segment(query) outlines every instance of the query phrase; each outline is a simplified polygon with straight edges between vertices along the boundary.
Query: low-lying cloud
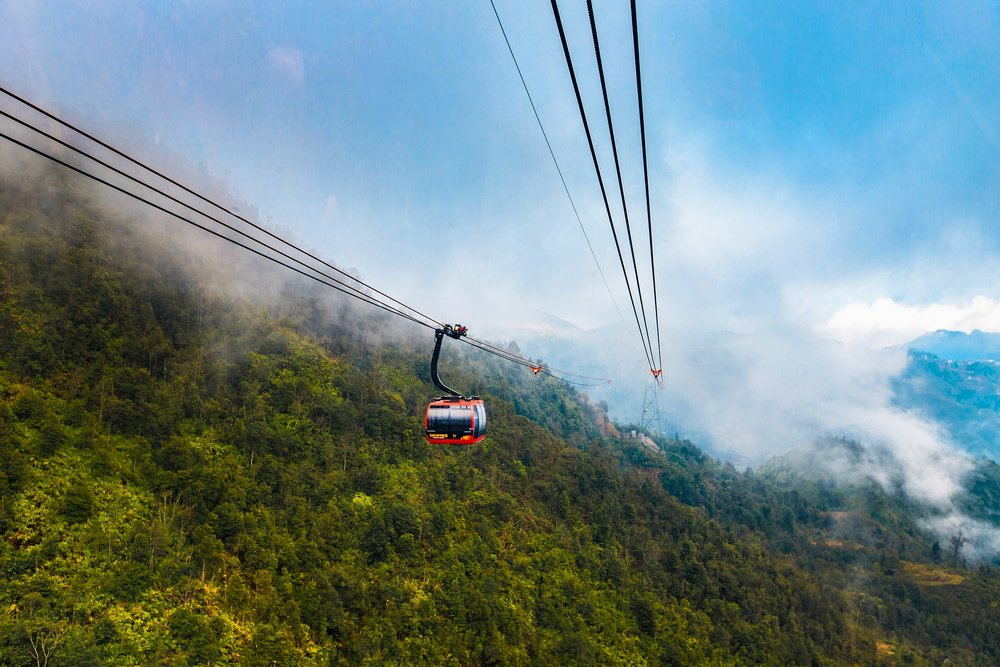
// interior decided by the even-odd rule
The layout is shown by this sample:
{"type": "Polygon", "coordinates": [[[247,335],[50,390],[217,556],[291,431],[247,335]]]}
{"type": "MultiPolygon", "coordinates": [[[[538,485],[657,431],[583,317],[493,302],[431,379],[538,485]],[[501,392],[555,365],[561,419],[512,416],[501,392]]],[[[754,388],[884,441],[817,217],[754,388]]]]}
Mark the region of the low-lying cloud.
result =
{"type": "Polygon", "coordinates": [[[927,332],[945,329],[969,333],[975,330],[1000,331],[1000,302],[985,295],[978,295],[967,302],[959,304],[937,303],[912,305],[899,302],[890,298],[883,298],[867,303],[857,303],[849,304],[840,309],[822,326],[822,330],[837,339],[877,346],[896,345],[906,343],[927,332]]]}
{"type": "MultiPolygon", "coordinates": [[[[971,541],[969,553],[996,554],[1000,533],[963,515],[956,504],[973,463],[935,422],[895,404],[891,382],[908,364],[905,348],[883,348],[882,343],[900,344],[937,328],[1000,330],[1000,303],[985,295],[957,298],[975,267],[952,273],[953,284],[937,283],[942,292],[921,307],[878,295],[903,293],[891,274],[914,275],[914,257],[925,257],[938,238],[931,236],[877,251],[870,239],[892,233],[893,226],[878,217],[892,218],[878,202],[848,196],[830,185],[821,195],[772,170],[749,174],[715,169],[698,147],[673,155],[670,181],[659,185],[669,195],[670,225],[660,237],[661,312],[670,329],[663,337],[665,385],[662,403],[667,429],[684,434],[726,459],[750,466],[829,437],[846,437],[861,444],[861,462],[849,465],[817,448],[808,462],[815,472],[837,479],[870,478],[891,493],[903,493],[928,511],[926,527],[947,540],[948,532],[961,525],[971,541]]],[[[613,388],[594,391],[595,398],[607,398],[614,418],[635,423],[642,407],[642,367],[613,362],[607,350],[608,333],[594,334],[593,348],[574,359],[552,357],[552,363],[585,364],[596,358],[606,360],[605,369],[588,366],[589,372],[618,374],[613,388]]],[[[626,343],[637,337],[632,322],[618,326],[618,338],[626,343]]],[[[927,282],[910,282],[920,294],[938,274],[920,266],[927,282]]],[[[961,250],[975,245],[976,227],[971,225],[962,236],[961,250]]],[[[558,346],[548,342],[545,352],[557,354],[558,346]]]]}

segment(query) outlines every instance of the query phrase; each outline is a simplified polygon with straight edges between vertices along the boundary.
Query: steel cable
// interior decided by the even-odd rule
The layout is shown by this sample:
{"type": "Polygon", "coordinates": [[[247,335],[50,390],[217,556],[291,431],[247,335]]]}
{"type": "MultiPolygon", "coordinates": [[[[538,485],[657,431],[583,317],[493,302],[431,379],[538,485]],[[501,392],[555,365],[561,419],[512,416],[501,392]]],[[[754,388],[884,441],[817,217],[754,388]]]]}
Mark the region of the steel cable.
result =
{"type": "Polygon", "coordinates": [[[552,8],[577,102],[598,181],[624,278],[626,283],[635,319],[644,351],[650,371],[653,372],[653,363],[649,347],[644,336],[620,245],[615,228],[608,198],[585,110],[561,18],[559,13],[557,0],[551,0],[552,8]]]}
{"type": "Polygon", "coordinates": [[[218,209],[291,248],[362,285],[380,295],[440,326],[442,323],[399,301],[387,294],[345,272],[333,265],[273,233],[243,216],[216,202],[142,162],[121,150],[103,141],[95,136],[0,85],[0,92],[86,138],[104,148],[218,209]]]}
{"type": "Polygon", "coordinates": [[[616,139],[610,106],[598,36],[592,0],[587,0],[587,7],[594,47],[598,72],[606,115],[610,139],[626,228],[629,247],[639,300],[646,340],[649,344],[650,356],[652,356],[652,340],[650,336],[641,287],[641,281],[638,270],[630,224],[629,211],[624,190],[616,139]]]}

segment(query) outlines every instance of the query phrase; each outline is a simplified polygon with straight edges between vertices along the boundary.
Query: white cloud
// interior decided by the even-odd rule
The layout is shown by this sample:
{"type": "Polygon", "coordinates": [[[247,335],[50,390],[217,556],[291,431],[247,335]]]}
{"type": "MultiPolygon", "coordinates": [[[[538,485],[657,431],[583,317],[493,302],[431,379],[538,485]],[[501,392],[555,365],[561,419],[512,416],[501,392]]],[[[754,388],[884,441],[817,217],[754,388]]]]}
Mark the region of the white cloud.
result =
{"type": "Polygon", "coordinates": [[[963,490],[963,481],[975,462],[957,449],[937,423],[894,405],[890,379],[905,368],[907,354],[900,348],[880,350],[824,340],[806,330],[789,328],[764,334],[696,337],[669,347],[668,380],[663,403],[671,422],[684,424],[698,441],[710,444],[714,452],[741,465],[759,463],[776,454],[797,450],[794,461],[823,477],[852,482],[870,479],[891,494],[901,492],[923,507],[929,518],[924,525],[944,542],[960,528],[970,540],[966,554],[973,560],[1000,552],[1000,530],[964,515],[956,502],[963,490]],[[823,437],[848,437],[858,445],[847,457],[843,447],[829,446],[823,437]]]}
{"type": "Polygon", "coordinates": [[[941,328],[1000,331],[1000,301],[962,289],[990,284],[990,247],[976,221],[950,215],[949,223],[916,243],[891,245],[891,252],[874,252],[872,237],[895,238],[895,231],[877,204],[834,184],[822,190],[801,186],[776,166],[751,173],[716,167],[698,144],[674,144],[669,184],[670,221],[658,238],[667,258],[660,295],[670,322],[679,323],[665,342],[667,386],[664,404],[670,421],[726,458],[750,465],[812,443],[824,436],[847,436],[861,444],[861,462],[850,471],[819,448],[812,464],[839,479],[852,472],[872,479],[891,492],[899,490],[947,521],[927,526],[942,536],[959,521],[981,553],[996,553],[1000,538],[956,509],[963,478],[974,465],[934,422],[894,405],[891,379],[906,368],[907,358],[903,349],[880,350],[941,328]],[[887,294],[904,295],[919,306],[878,296],[887,294]]]}
{"type": "Polygon", "coordinates": [[[338,207],[338,203],[336,197],[333,195],[328,195],[327,200],[324,211],[324,214],[327,219],[331,219],[335,217],[337,213],[338,207]]]}
{"type": "Polygon", "coordinates": [[[299,87],[303,86],[305,75],[304,56],[302,51],[296,47],[282,46],[273,48],[268,52],[267,59],[271,67],[281,75],[287,78],[290,82],[299,87]]]}
{"type": "Polygon", "coordinates": [[[933,303],[918,305],[903,304],[889,298],[881,298],[869,303],[854,303],[843,307],[821,326],[821,332],[842,341],[862,343],[878,347],[905,343],[927,332],[944,329],[968,332],[977,329],[988,331],[1000,331],[1000,301],[980,294],[964,304],[933,303]]]}

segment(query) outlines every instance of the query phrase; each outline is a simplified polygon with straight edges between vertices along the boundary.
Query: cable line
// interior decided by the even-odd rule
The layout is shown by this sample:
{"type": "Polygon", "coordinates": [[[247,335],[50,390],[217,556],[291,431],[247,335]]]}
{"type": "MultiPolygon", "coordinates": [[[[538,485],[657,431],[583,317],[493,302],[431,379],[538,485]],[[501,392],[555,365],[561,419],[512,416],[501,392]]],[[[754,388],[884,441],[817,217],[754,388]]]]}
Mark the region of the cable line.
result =
{"type": "MultiPolygon", "coordinates": [[[[323,285],[419,325],[432,329],[438,328],[394,306],[390,305],[362,292],[357,288],[324,273],[314,267],[215,217],[104,161],[5,111],[0,110],[1,115],[94,162],[220,225],[226,229],[303,267],[299,268],[280,259],[182,215],[54,155],[32,146],[1,131],[0,136],[12,143],[166,214],[323,285]]],[[[474,339],[470,341],[462,338],[472,346],[511,362],[528,367],[535,371],[569,383],[584,386],[593,386],[610,383],[610,380],[577,374],[545,366],[488,343],[474,339]],[[562,375],[588,380],[595,380],[595,385],[566,379],[562,375]]],[[[390,296],[384,295],[390,300],[418,314],[422,314],[390,296]]],[[[438,323],[435,319],[423,315],[430,322],[438,323]]],[[[292,245],[271,234],[287,245],[292,245]]],[[[385,294],[372,288],[376,293],[385,294]]]]}
{"type": "Polygon", "coordinates": [[[117,191],[204,231],[308,278],[391,313],[398,315],[422,326],[433,329],[434,327],[405,313],[373,299],[367,298],[359,292],[351,292],[333,283],[327,282],[321,278],[301,270],[261,251],[249,246],[166,208],[130,191],[46,152],[25,143],[0,131],[0,137],[36,154],[117,191]]]}
{"type": "Polygon", "coordinates": [[[68,128],[106,149],[218,209],[276,240],[318,262],[330,269],[345,276],[384,297],[442,327],[442,323],[399,301],[394,298],[294,244],[280,237],[243,216],[214,201],[98,138],[0,85],[0,91],[24,105],[68,128]]]}
{"type": "Polygon", "coordinates": [[[490,1],[506,44],[539,127],[568,199],[598,270],[620,319],[624,322],[624,319],[604,274],[571,194],[540,117],[504,27],[494,1],[490,1]]]}
{"type": "Polygon", "coordinates": [[[475,348],[495,355],[513,363],[528,367],[537,374],[543,374],[577,386],[601,386],[611,384],[611,380],[604,378],[598,378],[567,372],[552,368],[540,362],[536,364],[517,355],[509,356],[496,352],[497,348],[487,344],[479,344],[483,342],[474,339],[468,340],[464,337],[460,339],[475,348]],[[594,381],[592,382],[583,382],[566,379],[564,375],[594,381]]]}
{"type": "Polygon", "coordinates": [[[628,241],[636,283],[645,334],[648,342],[651,356],[652,356],[652,340],[649,333],[648,325],[641,288],[641,281],[638,271],[630,225],[628,208],[625,196],[615,135],[601,55],[592,0],[587,0],[587,7],[590,23],[598,71],[606,114],[611,144],[626,228],[628,241]]]}
{"type": "MultiPolygon", "coordinates": [[[[72,145],[39,128],[0,109],[0,115],[10,119],[58,144],[63,146],[124,177],[190,210],[195,213],[205,217],[227,229],[272,251],[283,257],[340,285],[359,294],[364,294],[355,287],[315,268],[295,257],[197,208],[132,175],[125,172],[79,148],[72,145]]],[[[433,322],[437,321],[430,318],[425,318],[433,322]]],[[[393,312],[400,310],[392,307],[393,312]]],[[[405,308],[413,309],[403,304],[405,308]]]]}
{"type": "Polygon", "coordinates": [[[644,181],[649,240],[651,269],[653,289],[658,368],[662,370],[662,352],[658,308],[657,285],[655,270],[655,258],[653,248],[649,182],[647,160],[647,153],[646,136],[644,122],[644,109],[642,93],[642,79],[640,69],[640,52],[638,36],[636,0],[631,0],[631,13],[636,82],[642,151],[644,181]]]}
{"type": "Polygon", "coordinates": [[[557,0],[550,0],[559,34],[585,132],[601,191],[605,207],[630,299],[640,337],[650,370],[653,371],[653,364],[649,348],[644,337],[631,287],[614,224],[606,191],[584,107],[563,26],[558,9],[557,0]]]}
{"type": "MultiPolygon", "coordinates": [[[[482,346],[498,356],[508,355],[512,361],[519,363],[526,362],[530,364],[531,360],[484,341],[466,336],[460,339],[471,344],[475,343],[482,346]]],[[[600,381],[603,383],[611,383],[605,378],[594,377],[554,368],[546,364],[542,364],[543,368],[560,375],[600,381]]]]}

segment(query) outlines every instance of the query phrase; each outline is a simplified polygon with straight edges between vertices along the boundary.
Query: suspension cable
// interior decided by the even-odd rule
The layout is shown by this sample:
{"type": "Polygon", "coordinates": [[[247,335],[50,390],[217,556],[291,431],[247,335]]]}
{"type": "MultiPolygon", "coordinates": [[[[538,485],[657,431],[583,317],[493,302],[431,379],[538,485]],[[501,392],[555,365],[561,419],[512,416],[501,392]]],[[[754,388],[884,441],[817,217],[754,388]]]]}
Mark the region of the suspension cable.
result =
{"type": "MultiPolygon", "coordinates": [[[[503,356],[514,362],[524,365],[531,365],[537,367],[537,364],[533,364],[530,359],[516,354],[497,346],[481,340],[466,336],[461,339],[471,345],[480,346],[498,356],[503,356]]],[[[546,369],[557,375],[600,381],[603,383],[611,383],[606,378],[602,378],[584,375],[552,367],[546,364],[540,364],[546,369]]]]}
{"type": "Polygon", "coordinates": [[[551,0],[552,10],[560,37],[566,61],[591,154],[601,191],[603,200],[629,295],[635,319],[650,371],[653,372],[653,363],[649,347],[644,336],[621,249],[614,224],[606,189],[604,183],[581,95],[561,18],[559,13],[557,0],[551,0]]]}
{"type": "Polygon", "coordinates": [[[597,29],[592,0],[586,0],[599,77],[603,98],[619,190],[621,198],[629,248],[633,266],[645,334],[650,347],[650,353],[652,357],[652,340],[650,336],[641,287],[641,279],[638,272],[636,258],[630,224],[629,211],[624,190],[613,122],[600,48],[597,29]]]}
{"type": "Polygon", "coordinates": [[[647,150],[644,116],[644,109],[642,93],[642,79],[640,69],[640,52],[638,34],[636,0],[631,0],[631,12],[636,81],[641,141],[647,218],[651,269],[655,318],[655,325],[657,348],[658,368],[662,370],[662,350],[658,308],[657,285],[655,270],[655,257],[653,247],[649,179],[648,173],[647,150]]]}
{"type": "Polygon", "coordinates": [[[353,276],[281,237],[241,215],[203,195],[104,141],[0,85],[0,92],[86,138],[104,148],[190,194],[210,205],[312,259],[319,262],[328,268],[347,277],[380,295],[440,326],[443,324],[353,276]]]}
{"type": "Polygon", "coordinates": [[[624,318],[611,290],[597,257],[565,179],[530,92],[495,4],[494,0],[490,0],[495,15],[502,34],[531,107],[563,187],[595,263],[610,298],[622,323],[624,318]]]}
{"type": "MultiPolygon", "coordinates": [[[[362,292],[357,288],[326,274],[294,257],[180,200],[134,176],[129,174],[58,138],[0,109],[0,114],[124,177],[170,200],[175,202],[262,247],[274,252],[304,268],[299,268],[261,250],[231,237],[161,205],[54,155],[24,142],[0,130],[0,137],[12,143],[159,211],[303,276],[368,304],[427,328],[438,328],[398,308],[385,303],[362,292]]],[[[511,362],[534,369],[539,368],[541,373],[563,381],[581,386],[596,386],[600,384],[609,384],[610,380],[573,373],[535,363],[528,359],[483,341],[461,338],[475,348],[511,362]],[[570,380],[563,376],[594,380],[593,384],[570,380]]],[[[386,294],[388,299],[422,315],[422,314],[386,294]]],[[[433,318],[424,316],[427,320],[437,323],[433,318]]],[[[385,294],[373,288],[376,293],[385,294]]]]}
{"type": "MultiPolygon", "coordinates": [[[[98,158],[78,147],[74,146],[39,128],[0,109],[0,114],[62,146],[69,149],[109,170],[122,176],[218,224],[224,228],[260,245],[297,264],[353,292],[364,294],[359,289],[326,273],[279,249],[217,218],[122,170],[98,158]]],[[[402,312],[398,308],[390,307],[394,311],[402,312]]],[[[425,318],[433,322],[437,321],[430,318],[425,318]]]]}
{"type": "Polygon", "coordinates": [[[600,386],[612,384],[610,379],[593,377],[564,371],[550,367],[542,362],[534,363],[527,359],[513,354],[504,354],[502,348],[498,348],[474,339],[469,340],[466,336],[459,339],[475,348],[494,355],[516,364],[530,368],[534,372],[542,374],[579,386],[600,386]],[[583,382],[576,380],[568,380],[565,376],[573,377],[585,380],[590,380],[593,382],[583,382]]]}
{"type": "Polygon", "coordinates": [[[237,246],[313,280],[364,302],[405,318],[417,324],[433,329],[434,327],[403,312],[392,308],[381,302],[365,297],[360,293],[349,291],[335,284],[297,268],[259,250],[203,225],[176,212],[172,211],[130,191],[46,152],[25,143],[0,131],[1,137],[27,150],[117,191],[125,195],[237,246]]]}

